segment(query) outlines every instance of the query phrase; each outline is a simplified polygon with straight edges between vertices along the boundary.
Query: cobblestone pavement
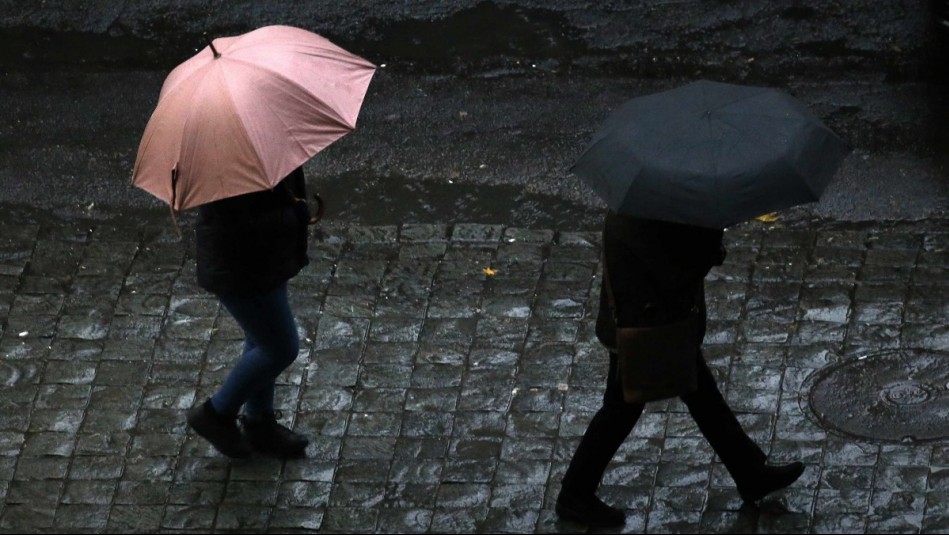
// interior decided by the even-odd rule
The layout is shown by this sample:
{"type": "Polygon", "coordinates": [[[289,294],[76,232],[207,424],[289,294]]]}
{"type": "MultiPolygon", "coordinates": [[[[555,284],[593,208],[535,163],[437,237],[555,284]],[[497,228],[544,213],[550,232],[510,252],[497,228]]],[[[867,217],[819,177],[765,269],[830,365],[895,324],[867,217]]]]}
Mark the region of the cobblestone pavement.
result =
{"type": "MultiPolygon", "coordinates": [[[[290,286],[303,344],[299,360],[280,378],[279,405],[311,442],[306,459],[230,461],[186,429],[183,410],[202,400],[220,383],[240,345],[240,331],[214,298],[196,287],[190,234],[178,235],[168,221],[63,221],[5,209],[0,222],[0,530],[11,532],[316,532],[542,533],[583,532],[583,527],[558,521],[551,506],[567,461],[600,399],[607,359],[592,333],[598,293],[598,234],[472,224],[327,227],[311,248],[312,263],[290,286]]],[[[838,223],[745,224],[727,232],[729,259],[708,278],[710,329],[706,340],[708,360],[743,423],[775,460],[802,458],[808,466],[802,480],[755,509],[742,507],[731,481],[679,401],[651,405],[605,476],[602,498],[627,508],[629,532],[782,533],[949,532],[949,440],[891,441],[843,434],[822,423],[807,398],[813,374],[831,365],[905,347],[949,359],[949,224],[934,221],[870,225],[838,223]]],[[[949,437],[946,410],[934,410],[929,423],[949,437]]],[[[945,385],[938,385],[928,395],[945,400],[945,385]]],[[[933,400],[908,397],[906,405],[933,400]]]]}

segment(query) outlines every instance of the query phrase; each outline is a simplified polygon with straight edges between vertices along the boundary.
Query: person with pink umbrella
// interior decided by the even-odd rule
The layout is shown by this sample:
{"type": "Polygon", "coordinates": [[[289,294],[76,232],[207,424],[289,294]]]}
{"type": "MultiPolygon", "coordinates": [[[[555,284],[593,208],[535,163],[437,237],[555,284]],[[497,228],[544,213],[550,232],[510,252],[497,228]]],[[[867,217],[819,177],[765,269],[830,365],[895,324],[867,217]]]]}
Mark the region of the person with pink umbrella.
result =
{"type": "Polygon", "coordinates": [[[298,356],[300,345],[296,322],[288,300],[288,282],[307,265],[308,226],[320,220],[322,203],[314,215],[308,207],[303,164],[318,152],[353,130],[375,66],[307,30],[285,26],[266,26],[239,36],[216,39],[203,50],[174,69],[165,80],[155,109],[145,129],[137,155],[132,183],[165,201],[174,212],[197,207],[199,211],[195,234],[198,285],[215,295],[245,333],[241,354],[221,387],[187,413],[188,426],[228,457],[243,458],[259,453],[285,458],[304,455],[309,439],[278,422],[282,413],[274,407],[277,378],[298,356]]]}
{"type": "Polygon", "coordinates": [[[241,356],[221,386],[212,396],[189,412],[187,419],[189,426],[223,454],[237,458],[250,457],[255,451],[282,457],[302,456],[309,442],[307,438],[278,423],[281,413],[273,408],[277,377],[297,358],[300,346],[296,323],[288,300],[288,281],[307,265],[308,224],[316,222],[304,200],[306,196],[303,167],[292,172],[273,189],[250,193],[201,205],[195,233],[197,256],[197,281],[201,287],[217,295],[221,303],[243,330],[245,337],[241,356]],[[236,425],[240,411],[241,429],[236,425]]]}

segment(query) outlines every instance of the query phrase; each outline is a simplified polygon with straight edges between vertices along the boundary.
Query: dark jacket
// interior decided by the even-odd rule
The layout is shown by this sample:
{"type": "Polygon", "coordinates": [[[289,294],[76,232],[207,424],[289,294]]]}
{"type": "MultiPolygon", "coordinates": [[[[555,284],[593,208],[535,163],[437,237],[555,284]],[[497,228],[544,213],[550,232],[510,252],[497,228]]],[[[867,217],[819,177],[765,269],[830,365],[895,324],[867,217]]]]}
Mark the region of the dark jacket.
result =
{"type": "Polygon", "coordinates": [[[250,295],[264,293],[295,276],[308,262],[307,252],[309,211],[306,202],[305,178],[301,167],[291,173],[273,189],[246,194],[213,202],[200,206],[196,229],[197,281],[202,288],[219,295],[250,295]]]}
{"type": "MultiPolygon", "coordinates": [[[[611,211],[606,216],[603,231],[603,249],[605,262],[616,303],[618,323],[624,327],[647,327],[661,325],[685,319],[694,309],[700,316],[701,334],[704,338],[706,315],[704,296],[704,279],[712,267],[724,263],[725,252],[722,242],[723,232],[719,230],[619,215],[611,211]]],[[[608,348],[615,347],[615,325],[604,278],[596,327],[597,338],[608,348]]]]}

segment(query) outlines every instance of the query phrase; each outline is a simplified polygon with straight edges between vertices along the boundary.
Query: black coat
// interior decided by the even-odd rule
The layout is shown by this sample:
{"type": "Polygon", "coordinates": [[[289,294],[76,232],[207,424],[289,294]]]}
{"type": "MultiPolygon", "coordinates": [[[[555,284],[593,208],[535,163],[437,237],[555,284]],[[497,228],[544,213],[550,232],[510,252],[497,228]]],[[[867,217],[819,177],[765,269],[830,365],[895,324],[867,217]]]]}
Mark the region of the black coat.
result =
{"type": "Polygon", "coordinates": [[[217,201],[200,206],[196,229],[197,281],[202,288],[219,295],[250,295],[264,293],[295,276],[308,262],[307,250],[309,210],[305,201],[306,197],[305,178],[301,167],[295,170],[271,190],[250,193],[217,201]]]}
{"type": "MultiPolygon", "coordinates": [[[[706,315],[704,292],[704,279],[712,267],[723,263],[726,254],[722,242],[723,232],[718,230],[619,215],[611,211],[606,216],[602,235],[605,264],[616,303],[616,315],[619,325],[625,327],[650,327],[678,321],[687,317],[692,310],[697,308],[701,324],[701,334],[704,338],[706,315]]],[[[596,326],[596,333],[599,340],[610,349],[615,347],[615,324],[605,279],[601,288],[600,306],[596,326]]]]}

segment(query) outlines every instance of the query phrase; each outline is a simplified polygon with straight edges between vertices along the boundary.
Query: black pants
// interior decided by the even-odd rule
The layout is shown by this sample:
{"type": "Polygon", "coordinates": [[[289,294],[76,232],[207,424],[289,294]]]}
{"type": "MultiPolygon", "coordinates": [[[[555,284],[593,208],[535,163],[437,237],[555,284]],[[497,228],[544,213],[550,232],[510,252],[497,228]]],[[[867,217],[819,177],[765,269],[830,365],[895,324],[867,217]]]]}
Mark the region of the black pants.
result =
{"type": "MultiPolygon", "coordinates": [[[[590,495],[595,492],[611,459],[630,433],[644,410],[644,404],[627,404],[623,399],[621,386],[617,374],[617,354],[610,352],[610,366],[602,406],[592,419],[569,465],[562,484],[563,491],[579,496],[590,495]]],[[[697,371],[698,387],[696,391],[681,398],[686,405],[692,417],[737,484],[747,481],[765,462],[766,456],[744,431],[721,394],[700,350],[697,354],[697,371]]]]}

